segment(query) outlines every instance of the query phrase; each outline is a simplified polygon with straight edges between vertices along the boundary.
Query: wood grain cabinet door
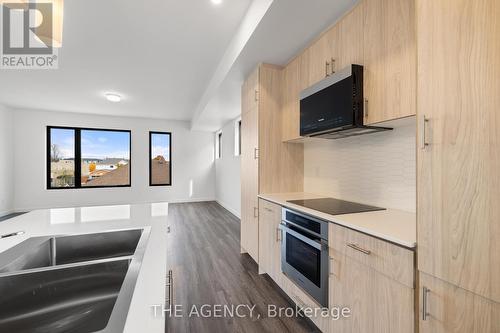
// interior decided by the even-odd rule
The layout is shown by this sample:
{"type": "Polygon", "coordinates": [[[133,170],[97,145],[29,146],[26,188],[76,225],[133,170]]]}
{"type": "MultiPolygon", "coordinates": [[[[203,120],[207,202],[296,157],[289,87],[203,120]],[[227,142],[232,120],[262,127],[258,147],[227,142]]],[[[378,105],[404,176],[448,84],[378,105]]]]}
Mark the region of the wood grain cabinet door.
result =
{"type": "Polygon", "coordinates": [[[275,273],[280,272],[280,265],[281,235],[279,227],[281,219],[281,206],[272,203],[262,199],[259,199],[259,273],[267,273],[272,279],[276,281],[279,276],[275,273]]]}
{"type": "Polygon", "coordinates": [[[338,319],[332,318],[329,325],[329,333],[362,333],[366,332],[377,333],[410,333],[414,331],[414,289],[406,286],[349,257],[345,254],[330,249],[330,262],[329,307],[346,307],[350,309],[351,317],[338,319]]]}
{"type": "Polygon", "coordinates": [[[242,114],[242,134],[241,174],[241,244],[242,250],[246,251],[258,263],[258,171],[258,115],[258,108],[254,108],[242,114]]]}
{"type": "Polygon", "coordinates": [[[415,0],[365,0],[364,5],[364,81],[365,113],[365,123],[371,124],[413,115],[416,113],[416,54],[415,13],[415,0]]]}
{"type": "Polygon", "coordinates": [[[489,333],[500,332],[500,303],[494,302],[426,274],[420,274],[419,305],[420,303],[419,320],[420,333],[469,333],[476,332],[489,333]]]}
{"type": "Polygon", "coordinates": [[[351,12],[346,15],[338,24],[338,58],[336,61],[337,70],[342,69],[352,64],[364,65],[364,61],[363,35],[364,31],[363,29],[364,11],[364,2],[360,2],[357,6],[353,8],[351,12]]]}
{"type": "Polygon", "coordinates": [[[417,206],[418,270],[500,303],[500,26],[500,1],[494,0],[469,1],[465,0],[418,0],[417,12],[418,28],[418,130],[419,146],[417,160],[417,206]]]}
{"type": "Polygon", "coordinates": [[[259,68],[257,67],[244,82],[242,88],[242,113],[255,108],[258,107],[259,93],[259,68]]]}
{"type": "Polygon", "coordinates": [[[338,54],[338,37],[339,29],[337,24],[327,31],[305,51],[301,56],[301,69],[300,73],[301,89],[302,90],[320,81],[337,70],[338,54]]]}
{"type": "Polygon", "coordinates": [[[273,246],[272,219],[272,215],[265,209],[267,208],[266,201],[262,199],[259,199],[259,235],[258,239],[259,245],[259,258],[258,262],[259,266],[259,274],[267,273],[268,275],[272,277],[272,263],[273,259],[271,250],[273,246]]]}
{"type": "Polygon", "coordinates": [[[248,80],[249,81],[250,93],[250,104],[251,108],[255,108],[259,107],[260,95],[261,91],[260,90],[260,69],[258,66],[251,75],[248,80]]]}
{"type": "Polygon", "coordinates": [[[287,141],[301,138],[300,137],[300,93],[301,89],[300,82],[300,64],[301,58],[299,57],[288,64],[283,71],[283,102],[282,123],[283,141],[287,141]]]}

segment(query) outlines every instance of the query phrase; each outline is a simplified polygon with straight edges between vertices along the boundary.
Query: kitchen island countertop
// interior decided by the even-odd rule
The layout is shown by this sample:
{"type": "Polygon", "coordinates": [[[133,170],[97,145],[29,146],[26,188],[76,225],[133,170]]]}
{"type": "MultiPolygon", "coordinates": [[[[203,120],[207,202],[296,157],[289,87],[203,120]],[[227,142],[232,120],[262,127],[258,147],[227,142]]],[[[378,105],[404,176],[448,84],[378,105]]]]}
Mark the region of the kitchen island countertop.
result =
{"type": "MultiPolygon", "coordinates": [[[[19,231],[25,231],[25,234],[0,240],[0,253],[31,237],[51,235],[90,233],[113,230],[150,227],[151,231],[135,286],[123,332],[128,333],[144,332],[153,333],[163,333],[165,329],[165,321],[161,315],[154,316],[153,306],[164,305],[165,301],[165,294],[167,259],[167,225],[168,203],[161,203],[88,207],[48,209],[36,210],[0,223],[0,234],[7,234],[19,231]]],[[[162,311],[157,311],[159,315],[162,311]]]]}

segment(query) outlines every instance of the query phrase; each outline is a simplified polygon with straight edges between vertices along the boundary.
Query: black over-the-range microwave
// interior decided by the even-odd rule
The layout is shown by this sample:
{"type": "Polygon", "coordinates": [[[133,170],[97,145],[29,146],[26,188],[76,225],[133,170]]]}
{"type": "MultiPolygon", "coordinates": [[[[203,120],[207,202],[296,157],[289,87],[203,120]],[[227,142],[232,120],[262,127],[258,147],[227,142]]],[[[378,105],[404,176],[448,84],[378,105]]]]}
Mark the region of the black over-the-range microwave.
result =
{"type": "Polygon", "coordinates": [[[377,132],[390,130],[392,128],[376,126],[368,126],[364,125],[363,69],[363,66],[353,64],[335,73],[301,92],[300,99],[300,135],[308,137],[317,137],[331,139],[336,139],[377,132]]]}

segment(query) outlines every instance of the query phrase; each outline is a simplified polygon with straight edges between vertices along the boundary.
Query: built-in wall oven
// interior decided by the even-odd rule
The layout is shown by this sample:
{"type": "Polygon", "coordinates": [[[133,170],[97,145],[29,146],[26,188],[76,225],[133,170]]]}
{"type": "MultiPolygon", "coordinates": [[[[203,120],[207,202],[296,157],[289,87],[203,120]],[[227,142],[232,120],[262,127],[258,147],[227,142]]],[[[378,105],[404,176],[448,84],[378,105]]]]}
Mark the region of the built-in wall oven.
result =
{"type": "Polygon", "coordinates": [[[282,208],[282,221],[280,227],[283,232],[281,252],[281,270],[285,274],[324,307],[328,307],[328,278],[329,266],[328,253],[328,222],[285,208],[282,208]]]}

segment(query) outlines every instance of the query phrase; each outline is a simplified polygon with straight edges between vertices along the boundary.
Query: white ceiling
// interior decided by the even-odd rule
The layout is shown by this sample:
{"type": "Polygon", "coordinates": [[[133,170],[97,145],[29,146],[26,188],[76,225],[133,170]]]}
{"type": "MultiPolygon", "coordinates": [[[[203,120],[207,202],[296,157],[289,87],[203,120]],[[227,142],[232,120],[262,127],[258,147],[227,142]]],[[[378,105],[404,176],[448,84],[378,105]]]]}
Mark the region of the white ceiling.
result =
{"type": "Polygon", "coordinates": [[[0,70],[0,103],[16,108],[27,108],[62,111],[184,120],[191,120],[194,129],[216,130],[240,113],[240,87],[244,77],[261,61],[284,66],[294,54],[304,47],[320,32],[333,23],[358,0],[252,0],[224,0],[221,5],[215,6],[208,0],[186,0],[180,1],[162,0],[126,1],[120,0],[65,0],[64,32],[63,47],[59,52],[59,70],[0,70]],[[121,103],[113,104],[103,99],[104,92],[116,92],[124,96],[121,103]],[[242,37],[242,29],[248,36],[242,37]]]}
{"type": "Polygon", "coordinates": [[[0,70],[0,103],[14,107],[129,116],[190,120],[194,110],[219,61],[248,8],[251,0],[225,0],[223,4],[215,6],[208,0],[142,0],[138,1],[108,0],[67,0],[65,4],[63,48],[59,50],[59,70],[0,70]],[[106,91],[116,91],[124,97],[121,103],[111,104],[102,97],[106,91]]]}
{"type": "Polygon", "coordinates": [[[214,94],[213,98],[207,103],[202,113],[193,124],[194,129],[218,130],[227,122],[238,117],[241,112],[241,85],[244,80],[259,63],[267,63],[284,66],[299,52],[309,45],[314,38],[333,24],[345,13],[356,4],[359,0],[316,0],[312,1],[300,0],[275,0],[272,4],[236,61],[220,87],[214,94]]]}

